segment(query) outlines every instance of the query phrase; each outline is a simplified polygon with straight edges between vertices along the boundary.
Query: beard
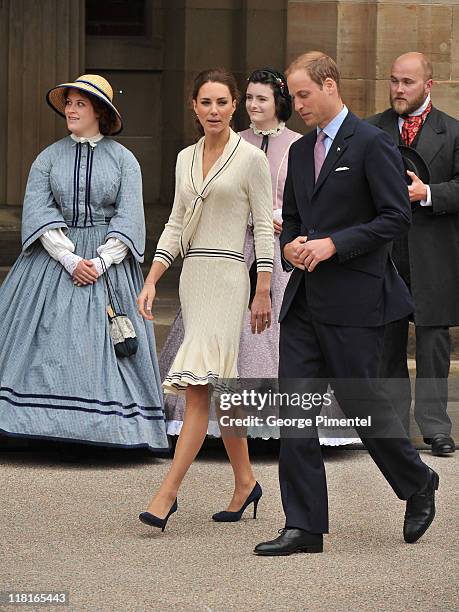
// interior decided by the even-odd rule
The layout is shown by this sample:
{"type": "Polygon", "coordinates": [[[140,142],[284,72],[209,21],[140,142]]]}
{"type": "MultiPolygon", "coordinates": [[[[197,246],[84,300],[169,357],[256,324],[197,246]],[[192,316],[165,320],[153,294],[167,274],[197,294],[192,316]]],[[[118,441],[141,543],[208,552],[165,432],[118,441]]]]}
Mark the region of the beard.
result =
{"type": "Polygon", "coordinates": [[[409,115],[421,107],[425,100],[427,96],[423,90],[416,98],[409,101],[405,99],[397,99],[390,93],[390,104],[393,110],[399,115],[409,115]]]}

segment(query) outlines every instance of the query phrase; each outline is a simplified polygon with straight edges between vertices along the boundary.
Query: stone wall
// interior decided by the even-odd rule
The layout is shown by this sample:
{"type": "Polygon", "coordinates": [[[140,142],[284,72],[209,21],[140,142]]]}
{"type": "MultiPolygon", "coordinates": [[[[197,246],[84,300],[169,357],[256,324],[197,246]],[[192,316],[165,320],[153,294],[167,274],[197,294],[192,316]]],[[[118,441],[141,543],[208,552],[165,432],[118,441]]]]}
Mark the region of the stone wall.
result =
{"type": "Polygon", "coordinates": [[[0,204],[17,205],[21,204],[25,182],[30,166],[38,151],[65,134],[65,127],[56,115],[50,112],[43,99],[44,93],[57,83],[66,80],[69,74],[78,74],[84,65],[84,0],[3,0],[0,4],[0,73],[2,96],[0,100],[0,129],[3,135],[0,147],[0,204]]]}
{"type": "MultiPolygon", "coordinates": [[[[174,167],[177,151],[196,139],[193,114],[190,101],[191,87],[194,76],[203,69],[215,66],[223,66],[234,72],[242,91],[247,75],[255,68],[268,65],[282,68],[285,60],[286,25],[287,3],[283,0],[169,0],[165,9],[166,22],[165,41],[165,61],[163,101],[163,200],[171,197],[174,176],[169,169],[174,167]]],[[[248,126],[245,113],[241,107],[235,117],[235,126],[239,128],[248,126]]]]}
{"type": "Polygon", "coordinates": [[[84,65],[84,0],[0,0],[0,129],[2,136],[0,140],[0,266],[10,266],[20,250],[20,230],[23,194],[30,166],[39,151],[66,133],[62,119],[50,111],[44,101],[44,93],[57,83],[65,81],[69,74],[79,74],[84,65]]]}
{"type": "Polygon", "coordinates": [[[435,105],[459,119],[459,0],[408,2],[401,0],[366,0],[292,0],[288,2],[286,60],[287,65],[296,55],[308,50],[321,50],[329,54],[337,60],[343,79],[342,85],[345,101],[358,116],[367,116],[385,109],[388,105],[388,79],[392,62],[398,55],[410,51],[420,51],[429,56],[434,66],[434,87],[432,95],[435,105]]]}

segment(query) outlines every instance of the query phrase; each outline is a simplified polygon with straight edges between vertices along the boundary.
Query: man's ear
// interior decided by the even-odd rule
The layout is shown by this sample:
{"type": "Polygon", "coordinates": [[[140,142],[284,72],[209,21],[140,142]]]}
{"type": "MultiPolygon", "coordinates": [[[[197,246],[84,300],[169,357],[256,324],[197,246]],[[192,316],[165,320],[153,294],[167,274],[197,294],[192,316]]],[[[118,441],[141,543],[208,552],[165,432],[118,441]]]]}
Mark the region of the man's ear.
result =
{"type": "Polygon", "coordinates": [[[336,91],[337,87],[335,81],[329,77],[327,77],[323,82],[323,88],[326,92],[326,93],[330,94],[336,91]]]}

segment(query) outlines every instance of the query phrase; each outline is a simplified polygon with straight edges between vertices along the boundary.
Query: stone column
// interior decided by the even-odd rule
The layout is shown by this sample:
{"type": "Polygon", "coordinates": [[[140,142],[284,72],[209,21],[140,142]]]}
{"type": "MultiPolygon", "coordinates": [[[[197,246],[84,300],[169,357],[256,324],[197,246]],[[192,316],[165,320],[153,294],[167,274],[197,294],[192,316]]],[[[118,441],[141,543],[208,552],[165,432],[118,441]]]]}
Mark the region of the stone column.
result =
{"type": "MultiPolygon", "coordinates": [[[[161,191],[164,199],[172,198],[174,177],[173,170],[177,151],[195,140],[194,116],[190,108],[191,85],[195,75],[205,68],[222,66],[235,73],[241,91],[245,88],[246,77],[255,68],[268,65],[282,69],[285,57],[286,11],[287,4],[285,0],[169,0],[165,6],[165,54],[163,92],[163,178],[161,191]]],[[[235,117],[235,127],[240,130],[248,124],[244,109],[240,108],[235,117]]]]}
{"type": "Polygon", "coordinates": [[[377,62],[375,76],[375,95],[372,108],[378,113],[388,106],[388,79],[392,62],[400,54],[410,51],[424,52],[433,62],[434,84],[431,97],[436,107],[459,119],[459,8],[457,0],[444,0],[440,3],[429,0],[418,2],[411,2],[404,0],[394,4],[386,0],[380,0],[377,7],[377,29],[378,35],[376,47],[377,62]]]}
{"type": "MultiPolygon", "coordinates": [[[[0,53],[2,90],[6,92],[0,102],[0,128],[6,136],[0,154],[0,204],[9,206],[20,206],[30,165],[40,150],[66,133],[63,121],[47,106],[44,98],[47,90],[56,84],[77,77],[84,69],[84,0],[0,0],[0,53]]],[[[2,220],[0,211],[0,226],[2,220]]]]}
{"type": "Polygon", "coordinates": [[[241,0],[170,0],[165,7],[165,50],[163,92],[163,128],[162,187],[161,191],[163,200],[171,202],[173,195],[175,159],[178,151],[195,140],[194,116],[190,102],[191,88],[194,76],[200,71],[206,68],[222,66],[236,72],[242,73],[244,69],[242,36],[243,28],[241,17],[241,0]]]}
{"type": "MultiPolygon", "coordinates": [[[[296,56],[308,50],[324,51],[336,60],[340,68],[342,79],[341,86],[344,99],[348,106],[358,115],[365,116],[374,105],[376,50],[377,41],[376,24],[377,4],[376,0],[365,2],[346,0],[327,1],[307,0],[288,1],[287,26],[287,51],[286,56],[287,64],[296,56]]],[[[293,124],[300,131],[306,131],[301,121],[296,117],[293,124]]]]}

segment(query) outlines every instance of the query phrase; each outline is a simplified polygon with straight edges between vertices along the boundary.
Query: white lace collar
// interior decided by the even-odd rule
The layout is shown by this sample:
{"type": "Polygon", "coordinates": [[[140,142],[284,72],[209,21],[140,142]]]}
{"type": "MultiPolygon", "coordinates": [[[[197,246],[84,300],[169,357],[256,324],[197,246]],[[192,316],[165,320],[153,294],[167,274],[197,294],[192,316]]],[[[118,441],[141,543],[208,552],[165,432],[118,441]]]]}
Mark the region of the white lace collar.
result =
{"type": "Polygon", "coordinates": [[[281,134],[283,131],[285,127],[285,122],[281,121],[276,128],[275,128],[268,130],[261,130],[256,127],[252,122],[249,127],[250,127],[254,133],[255,135],[270,136],[275,137],[281,134]]]}
{"type": "Polygon", "coordinates": [[[102,140],[105,136],[100,133],[96,135],[91,137],[79,137],[71,133],[70,136],[75,142],[79,143],[83,143],[88,142],[93,149],[101,139],[102,140]]]}

